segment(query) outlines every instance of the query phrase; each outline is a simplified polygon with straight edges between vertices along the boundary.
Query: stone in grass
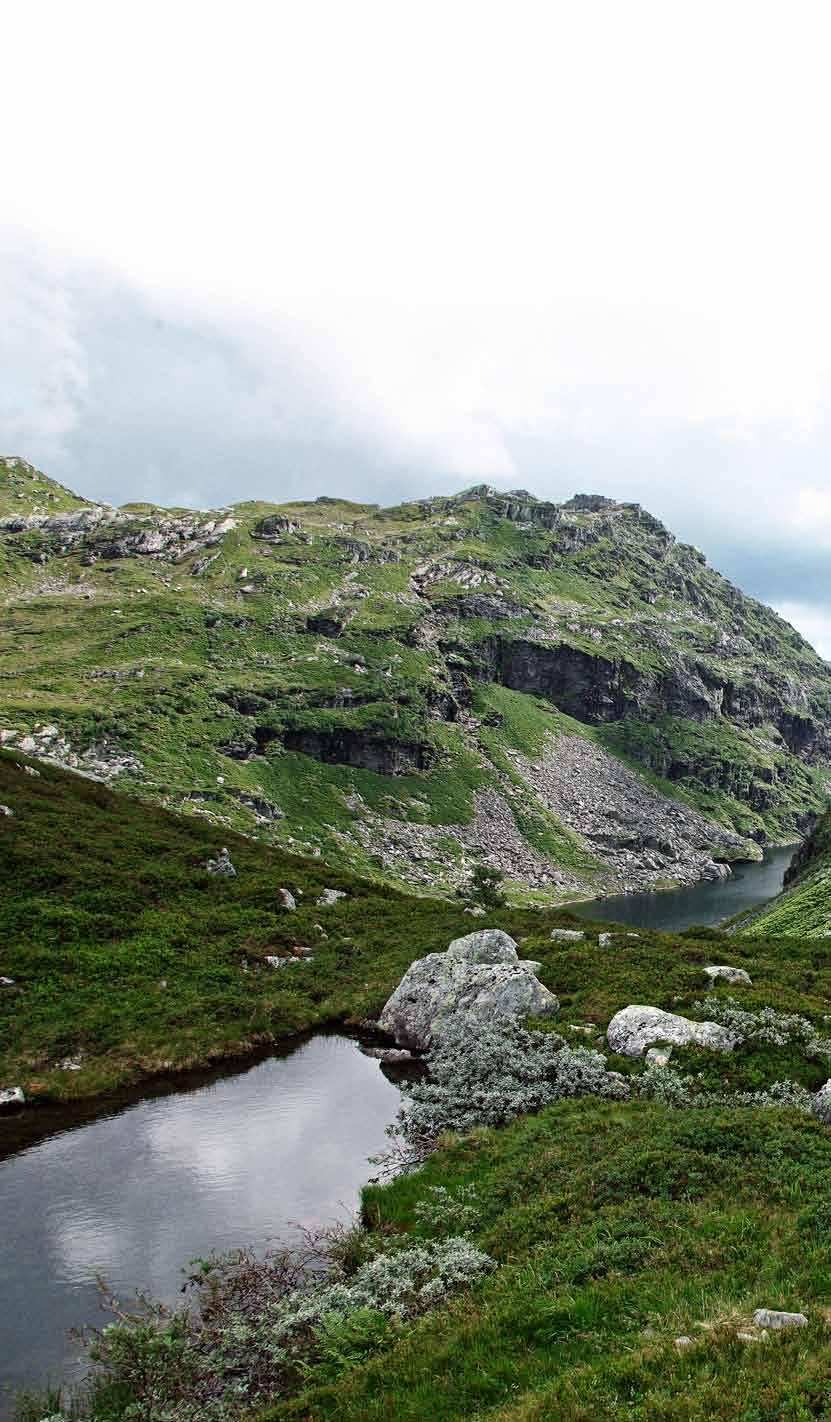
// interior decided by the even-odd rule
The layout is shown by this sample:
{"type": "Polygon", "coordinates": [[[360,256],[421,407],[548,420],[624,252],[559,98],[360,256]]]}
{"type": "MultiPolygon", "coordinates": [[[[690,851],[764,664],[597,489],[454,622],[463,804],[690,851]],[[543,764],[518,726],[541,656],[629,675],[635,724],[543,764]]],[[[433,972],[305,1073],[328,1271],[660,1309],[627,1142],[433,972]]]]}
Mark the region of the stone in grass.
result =
{"type": "Polygon", "coordinates": [[[12,809],[8,806],[4,804],[0,804],[0,816],[7,817],[13,817],[14,813],[12,809]]]}
{"type": "Polygon", "coordinates": [[[9,987],[14,986],[15,982],[13,978],[2,975],[0,975],[0,987],[9,987]]]}
{"type": "Polygon", "coordinates": [[[297,906],[295,897],[286,887],[280,887],[277,891],[277,895],[281,906],[285,909],[291,911],[295,911],[297,906]]]}
{"type": "Polygon", "coordinates": [[[693,1338],[687,1335],[682,1335],[674,1339],[674,1347],[680,1351],[695,1345],[693,1338]]]}
{"type": "Polygon", "coordinates": [[[453,941],[445,953],[431,953],[413,963],[385,1005],[378,1022],[381,1030],[392,1035],[399,1046],[426,1051],[448,1026],[460,1023],[471,1036],[499,1016],[521,1022],[525,1017],[553,1015],[559,1008],[558,999],[536,979],[539,963],[519,959],[515,941],[500,930],[491,929],[472,933],[453,941]]]}
{"type": "Polygon", "coordinates": [[[604,932],[599,934],[598,939],[598,943],[600,947],[606,947],[611,946],[614,936],[611,932],[604,932]]]}
{"type": "Polygon", "coordinates": [[[647,1065],[659,1067],[665,1067],[669,1065],[672,1049],[671,1045],[664,1047],[652,1047],[648,1049],[645,1055],[645,1061],[647,1065]]]}
{"type": "Polygon", "coordinates": [[[811,1106],[811,1112],[818,1119],[827,1125],[831,1125],[831,1079],[829,1079],[814,1097],[811,1106]]]}
{"type": "Polygon", "coordinates": [[[752,986],[752,981],[749,975],[745,970],[729,965],[709,965],[704,967],[705,974],[713,981],[724,981],[734,986],[745,985],[752,986]]]}
{"type": "Polygon", "coordinates": [[[753,1315],[753,1322],[756,1327],[764,1329],[779,1330],[795,1327],[805,1327],[808,1323],[807,1317],[802,1313],[791,1312],[761,1308],[755,1311],[753,1315]]]}
{"type": "Polygon", "coordinates": [[[5,1088],[0,1089],[0,1111],[9,1111],[17,1109],[25,1105],[25,1096],[23,1090],[18,1086],[5,1088]]]}
{"type": "Polygon", "coordinates": [[[630,1057],[642,1057],[649,1046],[666,1043],[678,1046],[695,1045],[713,1050],[728,1051],[735,1047],[737,1039],[727,1028],[712,1022],[695,1022],[678,1015],[651,1006],[629,1005],[614,1016],[607,1029],[608,1046],[614,1051],[630,1057]]]}
{"type": "Polygon", "coordinates": [[[328,907],[333,906],[340,900],[346,897],[347,892],[329,888],[325,888],[319,897],[316,902],[318,907],[328,907]]]}
{"type": "Polygon", "coordinates": [[[585,931],[560,928],[551,931],[550,936],[553,941],[575,942],[584,940],[586,936],[585,931]]]}
{"type": "Polygon", "coordinates": [[[209,859],[206,866],[208,873],[215,876],[236,877],[236,870],[230,858],[230,854],[227,847],[223,847],[220,851],[216,859],[209,859]]]}

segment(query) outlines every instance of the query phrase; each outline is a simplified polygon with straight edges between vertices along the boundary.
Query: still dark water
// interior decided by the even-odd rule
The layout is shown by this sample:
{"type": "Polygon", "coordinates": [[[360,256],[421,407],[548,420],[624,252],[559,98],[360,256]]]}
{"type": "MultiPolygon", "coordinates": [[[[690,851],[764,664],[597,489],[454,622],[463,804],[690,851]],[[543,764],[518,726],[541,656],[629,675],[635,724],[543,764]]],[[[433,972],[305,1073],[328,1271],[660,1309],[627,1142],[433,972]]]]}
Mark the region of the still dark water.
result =
{"type": "MultiPolygon", "coordinates": [[[[190,1259],[249,1243],[261,1247],[292,1236],[294,1222],[312,1226],[349,1218],[369,1173],[368,1157],[385,1149],[385,1128],[396,1115],[400,1092],[382,1073],[379,1061],[364,1056],[353,1039],[320,1033],[292,1051],[196,1088],[141,1100],[116,1113],[52,1135],[0,1162],[0,1418],[11,1417],[14,1391],[84,1376],[80,1352],[67,1336],[71,1326],[109,1321],[100,1309],[95,1277],[102,1274],[124,1304],[139,1290],[171,1303],[179,1298],[183,1267],[190,1259]]],[[[0,1119],[0,1153],[5,1131],[19,1130],[22,1117],[0,1119]]]]}
{"type": "Polygon", "coordinates": [[[574,913],[589,919],[616,922],[657,930],[679,931],[694,925],[712,926],[776,895],[782,887],[784,874],[792,859],[796,845],[767,849],[761,862],[735,864],[731,878],[716,882],[702,882],[692,886],[668,891],[611,896],[569,906],[574,913]]]}
{"type": "MultiPolygon", "coordinates": [[[[261,1247],[292,1236],[294,1222],[312,1226],[350,1216],[369,1172],[368,1158],[385,1148],[385,1128],[397,1114],[399,1091],[353,1040],[338,1034],[318,1034],[283,1054],[183,1090],[180,1083],[73,1125],[64,1111],[51,1123],[38,1111],[0,1120],[0,1419],[11,1417],[13,1393],[18,1389],[81,1379],[83,1357],[67,1335],[73,1325],[104,1322],[95,1278],[102,1275],[123,1303],[141,1291],[171,1303],[179,1298],[183,1267],[191,1258],[248,1244],[261,1247]],[[17,1149],[27,1130],[41,1137],[17,1149]]],[[[573,909],[586,917],[667,930],[715,923],[778,893],[793,849],[769,850],[760,864],[737,865],[730,880],[660,893],[644,893],[596,900],[573,909]]]]}

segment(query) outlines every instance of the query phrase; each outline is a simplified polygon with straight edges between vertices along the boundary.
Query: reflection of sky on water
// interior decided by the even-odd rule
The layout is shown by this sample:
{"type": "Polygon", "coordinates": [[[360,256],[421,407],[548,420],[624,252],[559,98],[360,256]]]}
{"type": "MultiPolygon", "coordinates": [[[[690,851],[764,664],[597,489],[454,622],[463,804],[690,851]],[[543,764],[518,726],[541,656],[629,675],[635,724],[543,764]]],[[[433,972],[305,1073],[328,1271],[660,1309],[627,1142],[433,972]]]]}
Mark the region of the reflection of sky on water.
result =
{"type": "MultiPolygon", "coordinates": [[[[125,1301],[138,1289],[172,1301],[178,1296],[183,1267],[190,1258],[252,1242],[261,1245],[290,1233],[291,1222],[324,1223],[354,1210],[359,1189],[370,1172],[366,1158],[382,1149],[398,1100],[398,1090],[384,1077],[377,1061],[363,1056],[352,1041],[338,1036],[316,1036],[287,1057],[272,1058],[247,1071],[193,1091],[145,1101],[121,1113],[49,1139],[0,1164],[3,1230],[0,1234],[0,1379],[6,1388],[61,1378],[77,1351],[66,1339],[66,1329],[83,1321],[101,1322],[95,1278],[102,1274],[125,1301]]],[[[0,1418],[9,1402],[0,1392],[0,1418]]]]}

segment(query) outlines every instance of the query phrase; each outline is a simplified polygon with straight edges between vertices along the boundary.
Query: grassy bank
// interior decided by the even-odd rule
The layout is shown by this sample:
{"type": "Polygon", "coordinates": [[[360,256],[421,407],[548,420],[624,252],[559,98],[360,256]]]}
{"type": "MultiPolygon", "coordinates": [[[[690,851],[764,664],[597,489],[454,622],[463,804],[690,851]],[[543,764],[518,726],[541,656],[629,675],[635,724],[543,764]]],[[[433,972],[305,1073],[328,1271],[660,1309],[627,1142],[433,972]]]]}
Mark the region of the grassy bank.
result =
{"type": "Polygon", "coordinates": [[[703,1422],[710,1419],[750,1422],[798,1422],[831,1414],[831,1340],[825,1311],[831,1303],[829,1213],[831,1134],[815,1123],[787,1113],[768,1111],[673,1111],[648,1103],[614,1104],[585,1100],[563,1103],[500,1131],[481,1131],[438,1152],[421,1172],[365,1194],[366,1215],[377,1225],[423,1234],[415,1208],[432,1186],[475,1186],[481,1214],[472,1238],[502,1266],[464,1297],[421,1319],[371,1361],[264,1413],[273,1422],[380,1422],[384,1419],[445,1422],[600,1422],[703,1422]],[[810,1327],[760,1342],[738,1340],[758,1306],[806,1312],[810,1327]],[[693,1345],[678,1350],[674,1339],[690,1337],[693,1345]]]}

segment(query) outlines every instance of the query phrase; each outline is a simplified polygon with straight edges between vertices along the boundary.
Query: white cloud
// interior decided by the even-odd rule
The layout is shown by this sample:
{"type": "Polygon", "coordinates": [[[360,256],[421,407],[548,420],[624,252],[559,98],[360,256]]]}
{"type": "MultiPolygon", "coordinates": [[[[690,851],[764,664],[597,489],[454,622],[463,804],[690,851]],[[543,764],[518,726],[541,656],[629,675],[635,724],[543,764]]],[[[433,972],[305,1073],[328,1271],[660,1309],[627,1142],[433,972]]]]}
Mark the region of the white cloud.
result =
{"type": "Polygon", "coordinates": [[[808,640],[824,658],[831,660],[831,608],[814,604],[792,601],[786,601],[777,605],[776,610],[808,640]]]}

